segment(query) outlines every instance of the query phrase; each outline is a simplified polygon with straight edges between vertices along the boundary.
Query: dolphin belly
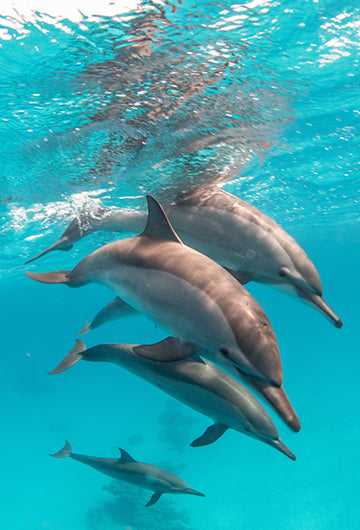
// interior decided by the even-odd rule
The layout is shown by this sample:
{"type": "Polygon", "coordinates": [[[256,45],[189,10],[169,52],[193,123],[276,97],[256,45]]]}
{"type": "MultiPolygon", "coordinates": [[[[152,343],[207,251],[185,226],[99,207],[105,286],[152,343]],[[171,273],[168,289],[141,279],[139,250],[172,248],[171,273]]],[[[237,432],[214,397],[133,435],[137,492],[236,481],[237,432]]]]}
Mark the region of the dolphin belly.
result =
{"type": "Polygon", "coordinates": [[[230,325],[220,308],[209,296],[200,289],[186,281],[168,272],[124,265],[123,264],[108,272],[105,283],[123,299],[141,313],[168,332],[181,340],[192,344],[208,357],[218,364],[231,366],[225,358],[219,352],[224,345],[238,352],[239,368],[258,377],[264,377],[251,364],[240,349],[230,325]]]}

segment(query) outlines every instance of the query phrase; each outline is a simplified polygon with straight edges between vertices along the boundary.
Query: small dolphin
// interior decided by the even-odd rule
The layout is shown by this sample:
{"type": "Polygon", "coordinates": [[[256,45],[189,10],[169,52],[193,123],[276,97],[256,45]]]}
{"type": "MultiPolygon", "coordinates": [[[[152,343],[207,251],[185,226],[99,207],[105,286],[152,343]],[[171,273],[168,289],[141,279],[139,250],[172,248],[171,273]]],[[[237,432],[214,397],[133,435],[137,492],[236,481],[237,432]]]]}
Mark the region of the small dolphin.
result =
{"type": "Polygon", "coordinates": [[[203,446],[214,442],[228,429],[233,429],[267,444],[280,451],[294,461],[295,456],[280,439],[276,428],[269,415],[259,401],[240,383],[231,376],[210,362],[197,356],[167,363],[150,360],[141,355],[143,349],[152,350],[155,357],[168,354],[169,350],[175,350],[184,348],[183,344],[175,338],[170,337],[156,344],[149,345],[101,344],[88,349],[79,338],[71,351],[50,374],[57,374],[71,367],[81,360],[96,362],[108,362],[116,364],[126,369],[149,382],[163,391],[202,414],[213,419],[214,424],[209,427],[202,436],[192,442],[191,446],[203,446]]]}
{"type": "MultiPolygon", "coordinates": [[[[205,254],[226,268],[243,284],[252,281],[285,287],[302,300],[315,307],[332,321],[336,327],[341,328],[343,324],[339,318],[322,298],[322,287],[319,275],[311,260],[293,238],[270,218],[253,206],[233,195],[222,190],[216,185],[198,187],[165,209],[174,228],[184,243],[205,254]]],[[[27,263],[32,261],[54,249],[67,250],[79,239],[96,230],[137,233],[142,230],[146,223],[146,214],[135,211],[119,211],[102,209],[92,213],[82,212],[79,219],[74,219],[59,240],[27,263]]]]}
{"type": "MultiPolygon", "coordinates": [[[[239,370],[243,378],[251,377],[250,382],[271,404],[292,429],[300,430],[300,423],[282,387],[283,373],[278,344],[270,322],[262,308],[241,284],[221,266],[195,250],[182,244],[169,222],[159,203],[154,198],[147,196],[149,212],[146,228],[140,235],[108,244],[88,255],[71,271],[55,271],[47,273],[26,273],[30,278],[43,283],[64,283],[71,287],[79,287],[89,283],[97,283],[110,287],[125,302],[182,341],[191,346],[175,353],[181,357],[200,353],[231,370],[239,370]]],[[[174,360],[170,350],[161,360],[165,361],[174,360]]],[[[153,356],[155,352],[143,350],[143,355],[153,356]]]]}
{"type": "Polygon", "coordinates": [[[147,507],[156,503],[162,494],[166,493],[175,494],[189,494],[204,497],[204,494],[192,489],[181,479],[175,475],[154,465],[138,462],[131,457],[124,449],[119,448],[121,455],[120,459],[96,457],[72,453],[72,449],[70,443],[66,441],[65,445],[59,452],[49,455],[56,458],[63,458],[68,457],[92,467],[98,471],[112,477],[148,490],[154,491],[154,493],[146,505],[147,507]]]}

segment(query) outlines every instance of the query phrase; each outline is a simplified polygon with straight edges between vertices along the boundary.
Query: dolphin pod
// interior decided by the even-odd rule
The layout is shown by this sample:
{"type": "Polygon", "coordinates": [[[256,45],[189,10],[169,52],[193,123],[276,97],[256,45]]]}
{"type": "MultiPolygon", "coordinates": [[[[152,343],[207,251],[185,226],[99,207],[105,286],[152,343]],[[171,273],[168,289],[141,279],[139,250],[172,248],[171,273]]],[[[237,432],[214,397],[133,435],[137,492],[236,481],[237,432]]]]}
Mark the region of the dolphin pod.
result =
{"type": "MultiPolygon", "coordinates": [[[[304,251],[290,235],[271,219],[252,205],[222,190],[216,185],[199,187],[165,208],[170,221],[180,238],[188,245],[213,259],[226,268],[242,283],[253,281],[285,287],[301,299],[317,309],[338,327],[342,328],[342,321],[322,298],[322,287],[319,275],[314,265],[304,251]]],[[[101,230],[136,233],[142,230],[146,223],[146,213],[136,212],[108,210],[101,208],[93,214],[82,212],[78,219],[74,219],[57,242],[26,263],[30,262],[53,250],[69,250],[77,240],[97,230],[101,230]]]]}
{"type": "Polygon", "coordinates": [[[153,505],[158,501],[162,494],[189,494],[204,497],[204,494],[191,488],[181,479],[175,475],[163,469],[153,465],[136,461],[123,449],[119,448],[121,456],[119,459],[96,457],[73,453],[70,443],[66,441],[65,445],[59,452],[49,455],[56,458],[62,458],[69,457],[77,461],[87,465],[102,473],[117,479],[154,492],[152,496],[146,505],[147,507],[153,505]]]}
{"type": "Polygon", "coordinates": [[[227,373],[208,361],[196,356],[166,363],[154,361],[141,355],[142,348],[152,349],[155,356],[159,356],[162,352],[182,348],[182,343],[174,338],[170,337],[156,344],[146,346],[119,344],[101,344],[87,349],[84,343],[78,338],[73,348],[50,374],[57,374],[75,365],[78,361],[83,360],[93,362],[109,362],[120,366],[151,383],[163,391],[192,408],[212,419],[215,423],[209,427],[202,436],[192,442],[192,446],[203,446],[214,442],[228,429],[233,429],[267,444],[280,451],[294,461],[295,456],[279,438],[279,434],[269,415],[257,399],[240,383],[227,373]]]}
{"type": "Polygon", "coordinates": [[[105,245],[87,256],[72,271],[55,271],[47,273],[26,273],[30,278],[43,283],[64,283],[71,287],[79,287],[89,283],[97,283],[110,287],[120,298],[184,343],[181,349],[155,351],[151,348],[143,347],[137,352],[144,357],[165,362],[195,355],[201,355],[237,373],[263,396],[294,431],[300,430],[300,423],[294,410],[282,387],[283,374],[278,344],[270,322],[262,308],[243,286],[227,271],[211,259],[182,243],[173,229],[159,203],[148,195],[148,219],[145,229],[140,235],[105,245]]]}

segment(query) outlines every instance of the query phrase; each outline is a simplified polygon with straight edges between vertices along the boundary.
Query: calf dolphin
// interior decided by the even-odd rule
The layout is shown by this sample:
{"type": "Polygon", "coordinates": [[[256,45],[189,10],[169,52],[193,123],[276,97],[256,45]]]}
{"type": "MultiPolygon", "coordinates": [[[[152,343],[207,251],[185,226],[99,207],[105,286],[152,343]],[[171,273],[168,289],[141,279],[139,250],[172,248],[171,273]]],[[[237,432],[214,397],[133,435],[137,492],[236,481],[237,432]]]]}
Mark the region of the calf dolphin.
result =
{"type": "Polygon", "coordinates": [[[119,448],[121,455],[119,459],[96,457],[73,453],[70,443],[66,441],[65,446],[58,452],[49,456],[60,458],[68,457],[92,467],[98,471],[117,479],[130,483],[134,485],[155,492],[145,506],[150,506],[156,503],[163,493],[178,494],[189,494],[204,497],[204,494],[192,489],[181,479],[175,475],[163,469],[153,465],[136,461],[123,449],[119,448]]]}
{"type": "Polygon", "coordinates": [[[214,424],[209,427],[202,436],[192,442],[191,446],[198,446],[207,445],[214,442],[228,429],[233,429],[254,438],[275,448],[294,461],[295,456],[280,439],[276,428],[269,415],[257,399],[240,383],[227,373],[205,359],[196,356],[166,363],[152,360],[141,355],[142,349],[152,350],[155,356],[184,347],[182,343],[172,336],[156,344],[150,345],[101,344],[87,349],[83,341],[77,339],[73,348],[50,374],[57,374],[71,367],[81,360],[96,362],[107,362],[117,364],[151,383],[163,391],[213,420],[214,424]]]}
{"type": "MultiPolygon", "coordinates": [[[[242,283],[253,281],[286,287],[303,301],[315,307],[333,322],[336,327],[342,328],[342,321],[322,298],[322,287],[319,275],[314,265],[304,251],[292,237],[270,218],[255,207],[235,196],[222,190],[216,184],[197,188],[165,208],[167,214],[175,230],[186,244],[205,254],[229,270],[242,283]]],[[[146,214],[138,211],[108,210],[100,208],[93,213],[83,211],[78,218],[74,219],[57,242],[27,262],[32,261],[52,250],[68,250],[78,240],[96,230],[137,233],[146,225],[146,214]]]]}
{"type": "MultiPolygon", "coordinates": [[[[232,370],[239,370],[242,376],[264,396],[292,429],[299,430],[300,423],[282,387],[283,372],[278,344],[270,322],[263,309],[241,284],[222,267],[204,255],[183,244],[175,233],[159,203],[148,195],[149,216],[145,230],[138,236],[107,244],[87,256],[71,271],[55,271],[47,273],[26,273],[30,278],[43,283],[64,283],[71,287],[79,287],[89,283],[98,283],[110,287],[120,298],[189,346],[181,350],[162,352],[162,361],[175,360],[173,354],[182,357],[199,353],[232,370]]],[[[157,353],[143,349],[142,354],[151,357],[157,353]]]]}

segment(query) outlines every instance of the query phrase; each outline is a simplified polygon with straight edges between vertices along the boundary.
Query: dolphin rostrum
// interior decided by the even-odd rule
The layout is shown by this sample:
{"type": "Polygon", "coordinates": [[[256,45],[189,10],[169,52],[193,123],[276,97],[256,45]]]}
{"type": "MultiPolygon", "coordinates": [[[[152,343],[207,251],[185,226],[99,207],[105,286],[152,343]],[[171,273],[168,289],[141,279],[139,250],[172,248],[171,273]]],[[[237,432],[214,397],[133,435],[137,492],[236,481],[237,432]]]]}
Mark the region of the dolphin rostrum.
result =
{"type": "Polygon", "coordinates": [[[145,506],[150,506],[156,503],[162,494],[189,494],[204,497],[204,494],[192,489],[181,479],[175,475],[163,469],[153,465],[136,461],[123,449],[119,448],[121,455],[119,459],[111,458],[96,457],[73,453],[70,443],[66,441],[65,446],[58,452],[49,456],[60,458],[68,457],[92,467],[98,471],[114,478],[130,483],[134,485],[155,492],[145,506]]]}
{"type": "MultiPolygon", "coordinates": [[[[208,256],[226,268],[242,283],[253,281],[285,287],[302,300],[315,307],[332,321],[336,327],[341,328],[342,322],[322,297],[322,287],[319,275],[314,265],[304,251],[292,237],[270,218],[253,206],[237,197],[224,191],[216,185],[198,187],[165,209],[171,223],[183,242],[208,256]]],[[[32,261],[54,249],[67,250],[78,240],[96,230],[137,233],[143,229],[146,223],[146,214],[138,211],[110,210],[101,208],[92,213],[83,211],[78,218],[74,219],[57,242],[28,262],[32,261]]]]}
{"type": "Polygon", "coordinates": [[[209,427],[202,436],[192,442],[191,446],[203,446],[214,442],[229,428],[245,434],[269,445],[280,451],[294,461],[295,456],[279,438],[276,428],[269,415],[257,399],[240,383],[227,373],[208,361],[197,356],[170,362],[162,362],[154,361],[141,355],[142,348],[151,349],[157,357],[185,346],[172,336],[156,344],[146,346],[118,344],[101,344],[87,349],[84,343],[78,338],[73,348],[50,374],[57,374],[71,367],[81,360],[96,362],[108,362],[116,364],[145,379],[163,391],[213,420],[214,424],[209,427]]]}
{"type": "MultiPolygon", "coordinates": [[[[180,357],[201,354],[219,364],[236,371],[263,395],[293,430],[299,431],[300,423],[282,387],[283,372],[278,344],[270,322],[262,308],[244,287],[226,270],[211,259],[191,248],[183,245],[171,226],[159,203],[148,195],[149,216],[145,230],[138,236],[107,244],[87,256],[71,271],[55,271],[47,273],[26,273],[30,278],[43,283],[64,283],[71,287],[79,287],[89,283],[98,283],[109,287],[126,302],[189,346],[175,353],[180,357]]],[[[173,352],[169,351],[161,360],[165,361],[174,360],[173,352]]],[[[151,350],[142,349],[142,354],[151,358],[155,353],[151,350]]]]}

